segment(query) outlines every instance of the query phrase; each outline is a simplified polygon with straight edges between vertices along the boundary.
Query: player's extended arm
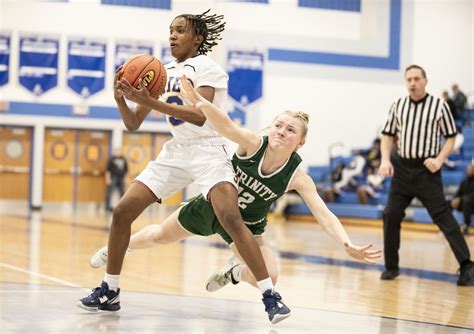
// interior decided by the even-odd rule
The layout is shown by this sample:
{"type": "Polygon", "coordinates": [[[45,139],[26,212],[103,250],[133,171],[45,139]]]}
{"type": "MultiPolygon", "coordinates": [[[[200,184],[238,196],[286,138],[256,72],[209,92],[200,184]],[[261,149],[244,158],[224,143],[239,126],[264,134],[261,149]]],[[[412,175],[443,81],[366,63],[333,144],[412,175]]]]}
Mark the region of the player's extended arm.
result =
{"type": "Polygon", "coordinates": [[[232,121],[228,115],[206,99],[202,95],[196,88],[195,90],[184,75],[181,79],[182,91],[192,104],[203,112],[206,118],[212,127],[223,136],[236,143],[246,152],[253,152],[257,150],[260,145],[261,140],[259,135],[247,129],[242,128],[232,121]]]}
{"type": "Polygon", "coordinates": [[[368,250],[372,247],[372,243],[363,247],[357,246],[353,244],[339,220],[328,208],[318,194],[314,183],[310,176],[303,171],[299,170],[290,185],[290,189],[296,190],[300,195],[308,206],[311,212],[315,218],[327,233],[340,244],[344,247],[346,252],[352,257],[366,263],[375,263],[375,259],[380,258],[381,250],[368,250]]]}

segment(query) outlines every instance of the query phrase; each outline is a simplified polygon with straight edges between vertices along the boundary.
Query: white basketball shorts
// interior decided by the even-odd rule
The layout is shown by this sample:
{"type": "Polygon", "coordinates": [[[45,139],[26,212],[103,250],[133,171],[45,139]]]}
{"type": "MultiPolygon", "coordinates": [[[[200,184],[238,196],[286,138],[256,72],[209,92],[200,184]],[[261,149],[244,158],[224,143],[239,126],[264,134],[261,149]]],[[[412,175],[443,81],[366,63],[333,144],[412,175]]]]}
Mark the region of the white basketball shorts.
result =
{"type": "Polygon", "coordinates": [[[207,137],[203,138],[196,138],[185,140],[175,138],[165,143],[162,150],[156,159],[150,162],[144,170],[137,176],[135,180],[143,184],[160,200],[180,191],[193,182],[195,183],[201,193],[207,198],[209,191],[216,185],[223,182],[228,182],[234,185],[238,189],[231,161],[228,152],[228,148],[220,137],[207,137]]]}

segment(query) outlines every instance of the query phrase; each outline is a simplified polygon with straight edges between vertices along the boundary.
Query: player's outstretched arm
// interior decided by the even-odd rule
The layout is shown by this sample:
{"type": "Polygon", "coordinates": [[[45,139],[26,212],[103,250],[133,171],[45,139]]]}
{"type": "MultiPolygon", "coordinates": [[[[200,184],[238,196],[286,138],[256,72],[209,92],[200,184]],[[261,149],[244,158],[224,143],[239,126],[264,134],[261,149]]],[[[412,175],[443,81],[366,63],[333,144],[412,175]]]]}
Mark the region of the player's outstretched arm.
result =
{"type": "Polygon", "coordinates": [[[297,191],[306,203],[315,218],[328,234],[344,247],[347,254],[352,257],[360,261],[371,264],[375,264],[375,259],[381,258],[381,250],[369,250],[374,245],[370,244],[362,247],[352,244],[348,235],[338,219],[328,208],[317,192],[315,184],[308,174],[301,170],[300,169],[291,183],[289,188],[297,191]]]}
{"type": "Polygon", "coordinates": [[[247,129],[242,128],[232,121],[228,115],[206,99],[195,89],[192,86],[184,75],[181,79],[182,91],[187,99],[197,108],[201,110],[212,127],[223,136],[236,143],[247,152],[253,152],[260,146],[261,140],[259,135],[247,129]]]}

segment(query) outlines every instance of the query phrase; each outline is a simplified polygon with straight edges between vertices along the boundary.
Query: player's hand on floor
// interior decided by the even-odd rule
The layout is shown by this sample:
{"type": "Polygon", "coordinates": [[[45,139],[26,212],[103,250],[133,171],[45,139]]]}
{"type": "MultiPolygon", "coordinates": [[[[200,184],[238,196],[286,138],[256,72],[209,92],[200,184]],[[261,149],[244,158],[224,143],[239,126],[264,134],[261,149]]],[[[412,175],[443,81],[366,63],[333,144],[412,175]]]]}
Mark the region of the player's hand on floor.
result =
{"type": "Polygon", "coordinates": [[[375,264],[376,263],[375,259],[377,259],[381,257],[382,250],[381,249],[375,250],[368,250],[374,245],[370,244],[369,244],[363,247],[354,245],[350,245],[347,243],[344,244],[346,252],[349,256],[365,263],[371,264],[375,264]]]}

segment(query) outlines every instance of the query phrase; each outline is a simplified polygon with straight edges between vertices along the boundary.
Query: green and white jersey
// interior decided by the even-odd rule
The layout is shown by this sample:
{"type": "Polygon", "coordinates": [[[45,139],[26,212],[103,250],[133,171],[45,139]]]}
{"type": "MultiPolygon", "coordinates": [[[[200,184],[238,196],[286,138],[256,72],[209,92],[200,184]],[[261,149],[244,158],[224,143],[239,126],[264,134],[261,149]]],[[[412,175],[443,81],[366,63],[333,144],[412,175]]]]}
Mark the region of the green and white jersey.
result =
{"type": "Polygon", "coordinates": [[[238,202],[244,222],[249,225],[257,224],[265,221],[266,217],[271,205],[288,190],[288,187],[295,175],[298,167],[303,159],[294,151],[283,166],[271,174],[265,175],[261,172],[261,168],[265,155],[268,144],[268,136],[264,136],[258,150],[251,156],[244,157],[234,154],[232,161],[235,173],[238,178],[239,192],[238,202]]]}

